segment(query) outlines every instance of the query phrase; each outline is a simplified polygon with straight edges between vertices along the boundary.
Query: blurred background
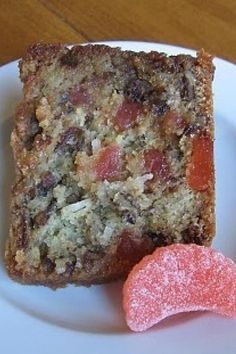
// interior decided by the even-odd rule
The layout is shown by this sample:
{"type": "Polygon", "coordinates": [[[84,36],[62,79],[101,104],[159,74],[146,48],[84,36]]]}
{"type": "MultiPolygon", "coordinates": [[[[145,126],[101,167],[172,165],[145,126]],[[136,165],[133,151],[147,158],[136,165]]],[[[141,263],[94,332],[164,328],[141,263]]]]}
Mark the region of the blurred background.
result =
{"type": "Polygon", "coordinates": [[[116,39],[153,41],[183,46],[198,49],[203,47],[211,53],[236,63],[236,0],[0,0],[0,65],[20,57],[27,46],[33,42],[37,41],[75,43],[79,43],[91,41],[112,40],[116,39]]]}

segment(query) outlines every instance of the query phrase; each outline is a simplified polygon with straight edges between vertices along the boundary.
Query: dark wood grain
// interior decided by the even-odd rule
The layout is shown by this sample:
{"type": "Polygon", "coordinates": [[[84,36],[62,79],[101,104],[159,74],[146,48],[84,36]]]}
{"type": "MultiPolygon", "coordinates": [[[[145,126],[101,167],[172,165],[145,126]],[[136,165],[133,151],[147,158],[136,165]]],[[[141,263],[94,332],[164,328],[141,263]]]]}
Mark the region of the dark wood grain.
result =
{"type": "Polygon", "coordinates": [[[21,56],[26,46],[31,43],[37,41],[77,43],[102,40],[121,39],[155,41],[185,46],[198,49],[203,47],[213,54],[227,59],[236,62],[236,0],[128,0],[34,0],[0,0],[0,41],[1,45],[0,58],[0,65],[21,56]]]}

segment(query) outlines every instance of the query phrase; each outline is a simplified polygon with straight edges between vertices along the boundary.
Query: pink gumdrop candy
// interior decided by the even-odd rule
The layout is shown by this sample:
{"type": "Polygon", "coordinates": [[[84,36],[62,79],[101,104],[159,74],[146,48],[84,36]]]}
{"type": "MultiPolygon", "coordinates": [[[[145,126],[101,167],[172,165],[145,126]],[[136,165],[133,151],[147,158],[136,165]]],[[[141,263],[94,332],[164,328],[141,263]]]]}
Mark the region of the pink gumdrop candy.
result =
{"type": "Polygon", "coordinates": [[[205,310],[232,317],[236,316],[236,264],[231,260],[211,248],[194,245],[175,244],[170,246],[158,248],[153,254],[145,257],[132,269],[124,285],[123,292],[123,305],[126,316],[127,323],[131,330],[136,331],[144,331],[168,316],[182,312],[205,310]]]}

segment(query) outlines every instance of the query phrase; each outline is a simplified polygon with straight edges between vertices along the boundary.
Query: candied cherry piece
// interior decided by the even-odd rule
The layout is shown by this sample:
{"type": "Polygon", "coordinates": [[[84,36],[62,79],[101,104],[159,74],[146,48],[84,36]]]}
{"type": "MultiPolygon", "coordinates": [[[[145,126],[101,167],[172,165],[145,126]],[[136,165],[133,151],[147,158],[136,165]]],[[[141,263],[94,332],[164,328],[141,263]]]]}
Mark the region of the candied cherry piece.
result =
{"type": "Polygon", "coordinates": [[[119,259],[126,260],[134,264],[134,263],[139,261],[143,256],[152,251],[153,251],[153,246],[152,242],[148,242],[148,239],[141,238],[136,234],[133,232],[129,230],[124,230],[121,234],[119,238],[119,243],[117,249],[117,255],[119,259]]]}
{"type": "Polygon", "coordinates": [[[140,104],[134,102],[130,102],[126,100],[124,100],[118,110],[114,118],[114,124],[118,129],[119,131],[123,131],[130,128],[134,125],[141,110],[140,104]]]}
{"type": "Polygon", "coordinates": [[[154,180],[164,180],[168,179],[169,175],[170,175],[169,166],[165,155],[157,149],[152,148],[154,149],[149,149],[145,151],[144,151],[143,155],[144,161],[144,167],[146,172],[151,173],[153,174],[154,178],[154,180]]]}
{"type": "Polygon", "coordinates": [[[91,99],[87,89],[78,85],[71,89],[69,96],[69,100],[73,105],[78,106],[88,105],[90,103],[91,99]]]}
{"type": "Polygon", "coordinates": [[[164,116],[162,121],[161,123],[161,127],[163,131],[166,135],[177,135],[181,133],[185,127],[186,124],[184,119],[183,116],[174,111],[168,111],[164,116]]]}
{"type": "Polygon", "coordinates": [[[136,265],[130,273],[124,285],[123,292],[123,305],[126,316],[127,323],[131,330],[136,331],[142,331],[147,329],[167,317],[181,312],[198,311],[206,310],[230,317],[236,316],[236,264],[231,260],[225,257],[214,249],[193,244],[186,245],[182,244],[177,244],[169,246],[157,248],[152,255],[146,256],[136,265]]]}
{"type": "Polygon", "coordinates": [[[188,185],[194,190],[201,191],[205,191],[212,184],[213,180],[213,143],[211,138],[209,134],[204,134],[193,137],[192,144],[192,153],[190,162],[186,169],[186,176],[188,185]]]}
{"type": "Polygon", "coordinates": [[[100,180],[114,180],[120,177],[122,166],[121,148],[117,145],[111,145],[101,149],[95,159],[94,166],[95,174],[97,179],[100,180]]]}

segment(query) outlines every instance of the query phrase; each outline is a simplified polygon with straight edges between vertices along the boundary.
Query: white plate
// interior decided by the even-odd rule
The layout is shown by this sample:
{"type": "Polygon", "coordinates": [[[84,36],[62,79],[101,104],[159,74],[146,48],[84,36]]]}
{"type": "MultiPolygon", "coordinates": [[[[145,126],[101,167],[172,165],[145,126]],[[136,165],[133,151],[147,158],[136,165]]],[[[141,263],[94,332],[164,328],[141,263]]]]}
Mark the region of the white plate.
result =
{"type": "MultiPolygon", "coordinates": [[[[0,353],[37,354],[42,353],[46,354],[79,353],[108,354],[154,353],[165,354],[170,353],[193,354],[197,353],[208,354],[236,353],[236,320],[228,319],[209,313],[200,313],[182,314],[164,321],[147,332],[138,334],[132,333],[128,330],[125,323],[121,305],[121,295],[122,283],[116,283],[88,288],[78,288],[71,286],[65,289],[53,291],[43,287],[23,286],[11,281],[6,275],[3,264],[4,243],[8,230],[8,209],[10,184],[13,179],[14,172],[11,151],[9,145],[9,137],[13,122],[12,118],[17,103],[21,96],[21,85],[18,78],[17,62],[13,62],[0,68],[0,164],[0,188],[1,194],[0,217],[1,226],[0,249],[0,353]]],[[[217,176],[217,236],[214,243],[215,247],[236,261],[236,194],[235,190],[236,180],[236,101],[235,97],[236,69],[234,65],[220,59],[215,59],[216,71],[214,84],[215,100],[216,134],[216,147],[215,152],[217,176]]],[[[194,54],[191,50],[154,43],[130,42],[108,42],[112,46],[120,46],[124,49],[149,51],[154,50],[166,52],[169,54],[186,53],[194,54]]]]}

